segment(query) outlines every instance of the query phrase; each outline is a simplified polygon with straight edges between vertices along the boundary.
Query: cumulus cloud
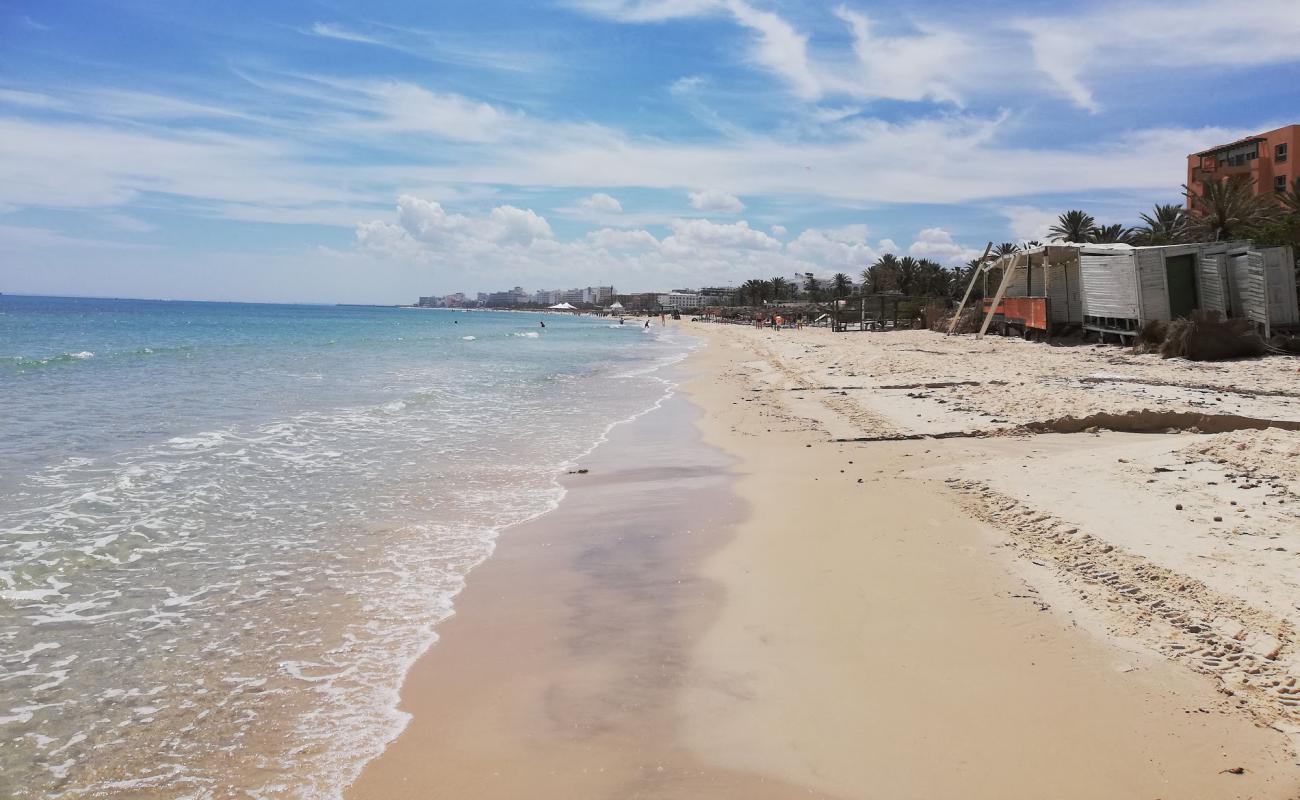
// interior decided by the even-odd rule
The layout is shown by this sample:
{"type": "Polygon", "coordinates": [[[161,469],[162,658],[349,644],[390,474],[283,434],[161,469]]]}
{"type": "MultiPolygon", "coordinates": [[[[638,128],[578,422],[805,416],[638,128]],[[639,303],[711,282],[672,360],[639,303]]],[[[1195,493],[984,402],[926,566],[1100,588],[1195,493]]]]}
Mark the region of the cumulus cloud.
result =
{"type": "Polygon", "coordinates": [[[784,225],[775,224],[770,226],[770,230],[774,236],[784,236],[788,233],[788,229],[784,225]]]}
{"type": "Polygon", "coordinates": [[[839,271],[857,273],[877,257],[877,250],[867,243],[865,225],[805,229],[787,245],[745,221],[719,222],[707,219],[674,219],[662,239],[643,229],[599,228],[573,240],[557,240],[543,217],[509,206],[499,206],[488,213],[477,215],[449,212],[438,203],[410,196],[401,197],[394,221],[378,219],[356,225],[357,248],[368,255],[458,271],[473,267],[479,279],[514,284],[613,281],[622,287],[661,288],[670,285],[714,285],[736,283],[752,277],[811,272],[826,275],[839,271]],[[515,220],[516,226],[504,224],[502,216],[515,220]]]}
{"type": "Polygon", "coordinates": [[[949,232],[937,227],[924,229],[917,234],[917,238],[908,249],[909,254],[918,258],[926,258],[948,265],[960,264],[980,256],[979,252],[956,243],[949,232]]]}
{"type": "Polygon", "coordinates": [[[748,222],[742,220],[735,223],[715,223],[706,219],[678,220],[672,222],[672,234],[664,239],[664,246],[670,248],[729,248],[749,250],[780,250],[781,243],[767,234],[749,227],[748,222]]]}
{"type": "Polygon", "coordinates": [[[399,197],[397,225],[376,221],[360,223],[357,230],[358,240],[364,247],[391,255],[406,256],[418,254],[425,250],[433,252],[473,249],[489,245],[528,245],[538,240],[547,240],[554,237],[548,222],[533,211],[506,205],[495,207],[486,215],[478,217],[447,213],[440,203],[408,195],[399,197]]]}
{"type": "Polygon", "coordinates": [[[692,191],[689,195],[691,205],[694,209],[706,212],[713,212],[731,214],[738,214],[744,210],[745,206],[736,196],[719,190],[692,191]]]}
{"type": "Polygon", "coordinates": [[[609,194],[597,192],[579,201],[579,207],[587,211],[604,214],[613,214],[622,213],[623,209],[619,200],[609,194]]]}
{"type": "Polygon", "coordinates": [[[1007,218],[1009,231],[1015,241],[1025,241],[1036,240],[1045,241],[1050,238],[1050,229],[1057,221],[1060,213],[1029,206],[1010,206],[1001,209],[1001,213],[1007,218]]]}
{"type": "Polygon", "coordinates": [[[626,230],[604,228],[589,232],[585,240],[598,249],[617,251],[645,250],[657,248],[660,243],[653,235],[644,230],[626,230]]]}
{"type": "Polygon", "coordinates": [[[855,273],[863,269],[878,258],[879,252],[867,243],[865,226],[849,226],[836,229],[806,229],[786,247],[788,252],[797,258],[818,264],[828,271],[855,273]]]}

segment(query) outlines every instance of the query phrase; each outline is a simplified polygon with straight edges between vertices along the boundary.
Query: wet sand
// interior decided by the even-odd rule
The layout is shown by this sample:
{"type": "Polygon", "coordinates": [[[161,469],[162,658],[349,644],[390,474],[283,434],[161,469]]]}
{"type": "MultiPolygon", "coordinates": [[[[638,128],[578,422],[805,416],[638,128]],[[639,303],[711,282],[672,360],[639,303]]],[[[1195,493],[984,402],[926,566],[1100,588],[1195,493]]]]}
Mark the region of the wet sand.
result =
{"type": "Polygon", "coordinates": [[[816,420],[792,411],[753,365],[762,356],[719,333],[689,361],[686,392],[614,434],[565,481],[570,491],[557,511],[502,535],[496,554],[473,573],[437,643],[412,669],[401,706],[413,715],[407,730],[350,788],[349,798],[785,798],[1294,798],[1300,789],[1300,771],[1284,737],[1236,709],[1209,678],[1106,632],[1034,585],[994,529],[967,516],[958,496],[909,472],[979,455],[956,441],[945,451],[932,442],[833,443],[816,420]]]}

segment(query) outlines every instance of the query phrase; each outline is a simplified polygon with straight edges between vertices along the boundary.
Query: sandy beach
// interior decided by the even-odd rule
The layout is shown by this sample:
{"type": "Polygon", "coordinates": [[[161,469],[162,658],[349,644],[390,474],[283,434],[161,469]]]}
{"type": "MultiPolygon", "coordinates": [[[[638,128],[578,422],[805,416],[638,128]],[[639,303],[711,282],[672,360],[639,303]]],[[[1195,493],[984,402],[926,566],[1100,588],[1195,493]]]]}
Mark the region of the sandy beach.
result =
{"type": "Polygon", "coordinates": [[[1001,339],[952,338],[926,332],[839,334],[682,323],[705,342],[681,368],[682,389],[657,410],[619,428],[564,481],[569,493],[556,511],[504,533],[493,556],[472,573],[440,638],[408,675],[401,704],[412,717],[404,733],[353,783],[349,798],[784,798],[1294,798],[1300,795],[1300,670],[1293,641],[1300,616],[1300,433],[1265,425],[1300,421],[1295,358],[1200,366],[1129,354],[1117,348],[1059,348],[1001,339]]]}

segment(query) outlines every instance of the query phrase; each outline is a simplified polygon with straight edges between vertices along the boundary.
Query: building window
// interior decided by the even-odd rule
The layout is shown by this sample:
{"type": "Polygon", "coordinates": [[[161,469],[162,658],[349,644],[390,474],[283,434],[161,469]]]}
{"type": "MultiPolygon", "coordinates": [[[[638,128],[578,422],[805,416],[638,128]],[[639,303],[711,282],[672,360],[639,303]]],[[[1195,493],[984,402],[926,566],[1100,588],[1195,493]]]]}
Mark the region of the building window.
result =
{"type": "Polygon", "coordinates": [[[1274,191],[1277,193],[1283,193],[1287,191],[1287,180],[1286,176],[1276,176],[1274,179],[1274,191]]]}
{"type": "Polygon", "coordinates": [[[1288,156],[1288,143],[1280,143],[1275,146],[1275,163],[1286,163],[1288,156]]]}

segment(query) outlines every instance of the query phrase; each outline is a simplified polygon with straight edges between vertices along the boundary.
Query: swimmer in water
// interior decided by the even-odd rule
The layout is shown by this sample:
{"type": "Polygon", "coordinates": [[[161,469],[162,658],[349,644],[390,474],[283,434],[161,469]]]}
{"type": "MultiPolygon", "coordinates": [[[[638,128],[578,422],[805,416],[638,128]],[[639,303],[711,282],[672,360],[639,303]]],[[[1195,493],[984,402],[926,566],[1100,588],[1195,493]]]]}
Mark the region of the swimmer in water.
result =
{"type": "Polygon", "coordinates": [[[546,327],[544,320],[540,321],[539,321],[541,328],[545,329],[546,327]]]}
{"type": "Polygon", "coordinates": [[[644,327],[645,329],[649,329],[650,325],[650,320],[646,320],[644,327]]]}

